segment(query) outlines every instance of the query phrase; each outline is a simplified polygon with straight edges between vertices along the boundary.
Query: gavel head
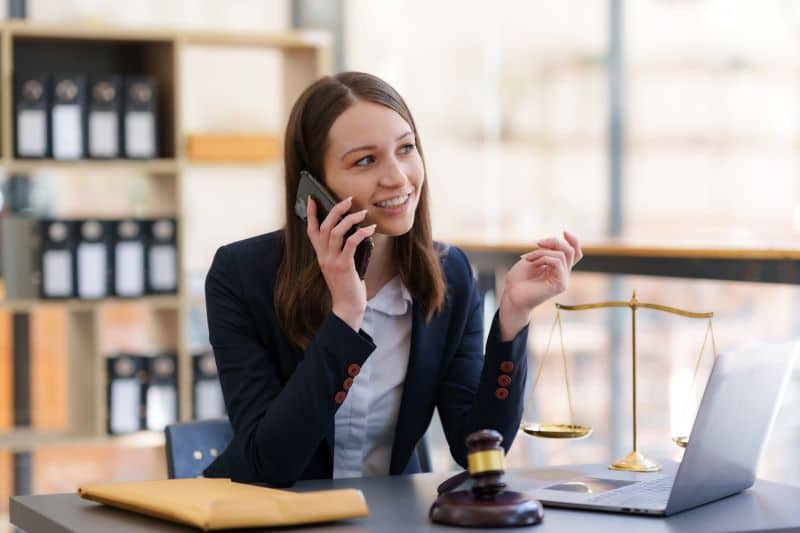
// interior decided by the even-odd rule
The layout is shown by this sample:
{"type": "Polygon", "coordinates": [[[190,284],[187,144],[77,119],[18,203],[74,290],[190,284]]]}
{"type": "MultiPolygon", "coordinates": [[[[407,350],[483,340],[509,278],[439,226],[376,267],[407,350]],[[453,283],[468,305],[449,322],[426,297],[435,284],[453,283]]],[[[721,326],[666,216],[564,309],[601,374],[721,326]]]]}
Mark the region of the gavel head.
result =
{"type": "Polygon", "coordinates": [[[504,490],[506,486],[504,482],[504,452],[500,445],[503,439],[501,434],[495,430],[485,429],[471,434],[466,438],[468,470],[473,480],[472,491],[476,498],[487,500],[494,499],[496,495],[504,490]]]}

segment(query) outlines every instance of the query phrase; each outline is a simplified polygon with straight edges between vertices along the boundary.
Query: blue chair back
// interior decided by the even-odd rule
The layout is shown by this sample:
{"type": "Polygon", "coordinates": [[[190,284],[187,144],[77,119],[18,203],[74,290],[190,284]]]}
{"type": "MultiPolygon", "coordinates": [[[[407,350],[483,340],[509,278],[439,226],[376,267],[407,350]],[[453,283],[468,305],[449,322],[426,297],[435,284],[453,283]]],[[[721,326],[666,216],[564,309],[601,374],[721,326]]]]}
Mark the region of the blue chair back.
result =
{"type": "Polygon", "coordinates": [[[212,419],[168,425],[165,429],[165,446],[168,475],[169,479],[182,478],[189,478],[202,476],[202,472],[227,446],[233,437],[233,430],[228,419],[212,419]]]}
{"type": "Polygon", "coordinates": [[[426,438],[424,434],[416,446],[416,450],[420,464],[421,472],[426,473],[432,472],[432,467],[430,454],[429,449],[426,438]]]}
{"type": "MultiPolygon", "coordinates": [[[[213,419],[168,425],[165,429],[166,440],[165,446],[168,474],[169,479],[182,478],[189,478],[202,476],[202,472],[227,446],[233,437],[233,430],[228,419],[213,419]]],[[[425,436],[423,436],[416,448],[422,472],[432,472],[431,461],[425,436]]]]}

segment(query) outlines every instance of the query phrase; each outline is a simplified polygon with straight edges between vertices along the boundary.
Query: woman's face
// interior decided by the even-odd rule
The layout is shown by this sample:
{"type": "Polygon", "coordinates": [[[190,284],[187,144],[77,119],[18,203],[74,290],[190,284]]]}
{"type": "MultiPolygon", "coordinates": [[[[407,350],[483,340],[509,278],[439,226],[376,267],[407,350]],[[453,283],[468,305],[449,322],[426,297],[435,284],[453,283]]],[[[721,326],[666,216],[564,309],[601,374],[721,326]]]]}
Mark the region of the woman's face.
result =
{"type": "Polygon", "coordinates": [[[352,212],[367,208],[367,215],[362,225],[377,224],[376,232],[390,236],[397,236],[407,233],[412,227],[421,189],[424,181],[424,172],[422,160],[416,148],[415,137],[409,124],[396,112],[385,106],[369,102],[357,101],[335,120],[328,134],[328,146],[324,156],[326,184],[339,199],[353,196],[352,212]]]}

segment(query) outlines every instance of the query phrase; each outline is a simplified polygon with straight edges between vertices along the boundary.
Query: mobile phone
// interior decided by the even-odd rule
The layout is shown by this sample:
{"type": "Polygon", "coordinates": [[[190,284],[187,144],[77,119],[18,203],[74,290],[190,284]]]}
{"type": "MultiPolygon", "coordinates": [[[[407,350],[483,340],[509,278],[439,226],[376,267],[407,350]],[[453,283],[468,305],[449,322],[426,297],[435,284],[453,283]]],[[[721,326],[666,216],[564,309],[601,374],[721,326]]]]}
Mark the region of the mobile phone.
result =
{"type": "MultiPolygon", "coordinates": [[[[295,212],[299,218],[305,222],[307,221],[307,199],[309,195],[316,201],[318,221],[322,222],[330,211],[339,201],[332,192],[306,170],[301,170],[295,205],[295,212]]],[[[354,258],[356,270],[359,276],[363,281],[374,244],[372,237],[367,237],[359,243],[355,251],[354,258]]],[[[344,236],[344,241],[360,227],[354,224],[344,236]]]]}

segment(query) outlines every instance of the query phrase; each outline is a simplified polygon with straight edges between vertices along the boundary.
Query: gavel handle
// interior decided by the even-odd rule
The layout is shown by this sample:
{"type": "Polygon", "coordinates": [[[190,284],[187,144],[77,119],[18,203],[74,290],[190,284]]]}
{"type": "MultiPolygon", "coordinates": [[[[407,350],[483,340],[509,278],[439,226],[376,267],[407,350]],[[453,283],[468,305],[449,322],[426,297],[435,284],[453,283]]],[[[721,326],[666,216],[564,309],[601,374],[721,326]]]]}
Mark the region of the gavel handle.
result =
{"type": "Polygon", "coordinates": [[[465,470],[454,475],[447,479],[438,486],[437,491],[438,494],[442,494],[451,491],[460,485],[470,477],[469,472],[465,470]]]}

